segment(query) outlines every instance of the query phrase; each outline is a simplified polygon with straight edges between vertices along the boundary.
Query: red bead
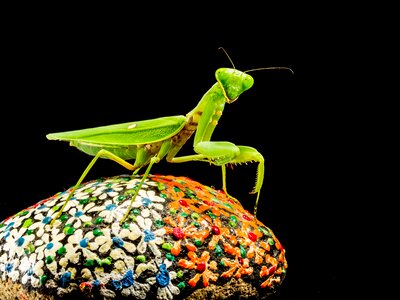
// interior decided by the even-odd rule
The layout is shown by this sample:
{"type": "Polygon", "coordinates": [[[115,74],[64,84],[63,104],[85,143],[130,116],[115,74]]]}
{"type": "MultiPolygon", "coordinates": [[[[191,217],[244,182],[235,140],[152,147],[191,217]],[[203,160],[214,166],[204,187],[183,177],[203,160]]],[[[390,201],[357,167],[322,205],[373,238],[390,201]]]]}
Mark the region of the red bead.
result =
{"type": "Polygon", "coordinates": [[[220,230],[219,227],[214,225],[213,227],[212,225],[212,230],[213,234],[218,235],[220,234],[220,230]]]}
{"type": "Polygon", "coordinates": [[[256,234],[255,234],[252,232],[248,232],[248,238],[254,242],[258,239],[257,238],[256,234]]]}
{"type": "Polygon", "coordinates": [[[277,265],[275,265],[271,266],[268,270],[268,275],[269,275],[273,274],[276,270],[277,269],[277,265]]]}
{"type": "Polygon", "coordinates": [[[186,207],[188,206],[188,203],[184,200],[182,199],[178,201],[180,204],[186,207]]]}
{"type": "Polygon", "coordinates": [[[228,199],[228,202],[232,203],[230,204],[235,204],[235,203],[232,199],[228,199]]]}
{"type": "Polygon", "coordinates": [[[176,227],[173,230],[173,234],[175,238],[179,240],[184,238],[185,235],[181,229],[182,228],[176,227]]]}
{"type": "Polygon", "coordinates": [[[198,271],[201,273],[205,271],[206,267],[206,266],[205,262],[201,262],[197,264],[196,269],[198,271]]]}
{"type": "Polygon", "coordinates": [[[206,200],[204,200],[203,203],[209,206],[214,206],[214,202],[210,202],[206,200]]]}
{"type": "Polygon", "coordinates": [[[242,215],[242,218],[248,221],[252,220],[246,215],[242,215]]]}

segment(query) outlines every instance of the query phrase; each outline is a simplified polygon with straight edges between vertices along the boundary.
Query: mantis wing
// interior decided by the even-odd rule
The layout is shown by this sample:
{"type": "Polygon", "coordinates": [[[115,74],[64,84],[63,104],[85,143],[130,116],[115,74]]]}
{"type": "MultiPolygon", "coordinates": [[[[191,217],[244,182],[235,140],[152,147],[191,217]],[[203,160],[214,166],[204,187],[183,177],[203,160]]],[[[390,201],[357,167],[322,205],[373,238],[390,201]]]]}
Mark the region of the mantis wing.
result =
{"type": "Polygon", "coordinates": [[[111,145],[135,145],[158,142],[173,136],[181,130],[185,124],[186,118],[185,116],[180,115],[178,116],[163,117],[154,119],[132,122],[110,125],[78,130],[47,134],[46,137],[50,140],[73,141],[111,145]]]}

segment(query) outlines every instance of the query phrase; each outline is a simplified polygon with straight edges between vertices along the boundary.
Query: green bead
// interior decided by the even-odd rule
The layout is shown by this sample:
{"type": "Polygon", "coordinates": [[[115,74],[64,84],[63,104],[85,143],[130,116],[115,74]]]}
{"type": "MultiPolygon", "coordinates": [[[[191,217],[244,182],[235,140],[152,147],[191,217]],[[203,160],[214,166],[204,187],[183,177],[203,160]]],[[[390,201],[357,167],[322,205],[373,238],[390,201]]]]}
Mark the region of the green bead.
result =
{"type": "Polygon", "coordinates": [[[57,251],[57,254],[62,255],[66,253],[66,248],[64,246],[60,247],[57,251]]]}
{"type": "Polygon", "coordinates": [[[202,245],[202,241],[197,239],[196,241],[195,239],[195,245],[197,246],[201,246],[202,245]]]}
{"type": "Polygon", "coordinates": [[[103,232],[99,229],[97,228],[96,227],[93,231],[94,236],[99,236],[103,235],[103,232]]]}
{"type": "Polygon", "coordinates": [[[89,199],[87,198],[85,199],[83,199],[79,200],[79,203],[83,205],[86,205],[89,201],[89,199]]]}
{"type": "Polygon", "coordinates": [[[273,245],[275,244],[274,240],[272,238],[268,238],[267,243],[268,241],[268,244],[272,246],[273,245]]]}
{"type": "Polygon", "coordinates": [[[144,263],[146,261],[146,257],[143,255],[138,255],[137,257],[136,255],[136,260],[142,263],[144,263]]]}
{"type": "Polygon", "coordinates": [[[174,255],[173,255],[170,253],[166,253],[166,258],[170,261],[174,261],[175,259],[174,255]]]}
{"type": "Polygon", "coordinates": [[[87,260],[85,260],[87,261],[83,264],[88,267],[93,267],[95,265],[95,261],[91,259],[87,260]]]}
{"type": "Polygon", "coordinates": [[[265,235],[269,235],[269,231],[265,228],[264,227],[260,227],[257,229],[265,235]]]}
{"type": "Polygon", "coordinates": [[[180,214],[182,217],[186,217],[189,215],[187,213],[183,212],[180,214]]]}
{"type": "Polygon", "coordinates": [[[162,249],[166,249],[164,250],[170,251],[173,247],[174,246],[170,243],[163,243],[162,245],[162,249]]]}
{"type": "Polygon", "coordinates": [[[104,218],[98,217],[94,220],[94,224],[98,225],[99,224],[103,223],[104,220],[102,219],[104,218]]]}
{"type": "Polygon", "coordinates": [[[215,248],[215,250],[214,250],[217,256],[221,256],[223,252],[222,248],[218,245],[216,245],[215,248]]]}
{"type": "Polygon", "coordinates": [[[48,278],[48,276],[46,275],[42,275],[40,278],[40,284],[43,285],[47,282],[48,278]]]}
{"type": "Polygon", "coordinates": [[[52,256],[47,256],[45,260],[46,264],[49,264],[53,262],[54,260],[52,256]]]}
{"type": "Polygon", "coordinates": [[[21,211],[16,215],[20,216],[24,216],[28,214],[30,212],[26,210],[23,211],[21,211]]]}
{"type": "Polygon", "coordinates": [[[136,216],[138,216],[140,214],[140,210],[136,208],[133,210],[133,214],[136,216]]]}
{"type": "Polygon", "coordinates": [[[199,215],[199,214],[195,212],[191,214],[191,216],[194,220],[198,220],[200,216],[199,215]]]}
{"type": "Polygon", "coordinates": [[[228,203],[224,203],[224,205],[231,209],[233,209],[232,205],[228,203]]]}
{"type": "Polygon", "coordinates": [[[171,208],[169,211],[170,214],[175,215],[177,211],[175,209],[171,208]]]}
{"type": "Polygon", "coordinates": [[[103,264],[107,265],[111,265],[112,261],[112,258],[111,257],[107,257],[107,258],[100,260],[97,261],[100,266],[105,265],[103,264]]]}
{"type": "Polygon", "coordinates": [[[217,218],[216,217],[216,215],[210,212],[207,214],[213,219],[217,218]]]}
{"type": "Polygon", "coordinates": [[[121,196],[118,196],[116,200],[119,202],[124,200],[125,198],[125,196],[123,195],[119,195],[121,196]]]}
{"type": "Polygon", "coordinates": [[[33,232],[33,230],[28,229],[26,232],[27,235],[31,235],[33,232]]]}
{"type": "Polygon", "coordinates": [[[229,225],[230,227],[235,228],[237,226],[237,222],[231,221],[230,220],[229,225]]]}
{"type": "Polygon", "coordinates": [[[240,245],[240,253],[242,258],[246,258],[246,251],[242,245],[240,245]]]}
{"type": "Polygon", "coordinates": [[[201,225],[199,223],[195,221],[196,222],[191,223],[196,227],[199,227],[201,225]]]}
{"type": "Polygon", "coordinates": [[[59,206],[53,206],[51,209],[51,210],[56,211],[61,207],[59,206]]]}
{"type": "Polygon", "coordinates": [[[182,278],[183,276],[184,275],[182,270],[179,270],[176,274],[176,275],[178,278],[182,278]]]}
{"type": "Polygon", "coordinates": [[[83,225],[83,227],[88,227],[92,225],[91,221],[87,221],[89,222],[85,222],[83,225]]]}
{"type": "Polygon", "coordinates": [[[156,220],[155,222],[155,226],[158,228],[160,228],[164,226],[165,224],[163,220],[156,220]]]}
{"type": "Polygon", "coordinates": [[[181,282],[177,284],[177,287],[181,290],[183,290],[184,289],[186,285],[185,282],[181,282]]]}
{"type": "Polygon", "coordinates": [[[68,235],[70,235],[74,233],[75,229],[74,227],[68,226],[64,228],[64,233],[68,235]]]}
{"type": "Polygon", "coordinates": [[[26,220],[25,220],[22,226],[23,228],[27,228],[31,225],[32,225],[33,222],[31,218],[30,218],[26,220]]]}
{"type": "Polygon", "coordinates": [[[64,214],[62,214],[60,218],[61,221],[65,221],[68,220],[69,216],[68,218],[68,215],[64,214]]]}

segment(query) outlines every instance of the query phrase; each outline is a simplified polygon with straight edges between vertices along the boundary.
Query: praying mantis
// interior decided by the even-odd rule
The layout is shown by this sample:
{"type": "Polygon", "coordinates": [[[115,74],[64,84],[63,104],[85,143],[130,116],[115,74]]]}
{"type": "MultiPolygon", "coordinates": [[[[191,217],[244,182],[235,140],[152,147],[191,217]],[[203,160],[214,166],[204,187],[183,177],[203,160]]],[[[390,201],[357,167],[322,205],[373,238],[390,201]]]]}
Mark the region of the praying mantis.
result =
{"type": "Polygon", "coordinates": [[[230,104],[236,101],[242,93],[251,88],[254,83],[253,77],[247,73],[251,71],[263,69],[287,69],[293,73],[290,68],[282,67],[274,67],[255,69],[242,72],[236,69],[231,61],[233,68],[220,68],[216,70],[215,77],[217,81],[203,96],[199,102],[190,112],[185,115],[170,116],[85,129],[46,134],[47,139],[52,140],[66,141],[81,151],[94,157],[86,168],[77,182],[70,192],[65,202],[52,222],[60,217],[65,207],[90,170],[99,158],[104,158],[112,160],[133,172],[132,176],[136,175],[142,167],[147,166],[128,207],[126,212],[120,221],[122,225],[129,215],[137,195],[154,164],[165,158],[168,163],[182,163],[192,161],[204,161],[222,168],[222,189],[228,197],[238,201],[232,196],[228,194],[226,186],[226,165],[253,162],[258,163],[255,184],[250,194],[257,194],[254,207],[254,215],[256,219],[257,208],[264,177],[264,159],[261,153],[251,146],[237,145],[228,141],[211,141],[212,135],[224,110],[225,104],[230,104]],[[178,152],[194,133],[193,149],[196,154],[181,156],[177,156],[178,152]],[[135,159],[133,165],[127,161],[135,159]]]}

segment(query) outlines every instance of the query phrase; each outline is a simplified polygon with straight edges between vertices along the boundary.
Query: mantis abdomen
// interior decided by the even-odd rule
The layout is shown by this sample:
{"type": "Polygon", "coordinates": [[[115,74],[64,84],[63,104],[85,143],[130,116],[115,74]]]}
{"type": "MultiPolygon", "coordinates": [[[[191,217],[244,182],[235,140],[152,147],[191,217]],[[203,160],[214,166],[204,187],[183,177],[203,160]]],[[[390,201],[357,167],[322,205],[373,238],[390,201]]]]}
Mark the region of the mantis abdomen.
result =
{"type": "Polygon", "coordinates": [[[71,140],[70,145],[75,147],[81,151],[89,155],[94,156],[101,150],[104,149],[125,160],[128,160],[135,159],[137,152],[138,145],[115,146],[113,145],[103,145],[105,144],[100,145],[93,143],[89,143],[76,141],[72,141],[71,140]]]}

